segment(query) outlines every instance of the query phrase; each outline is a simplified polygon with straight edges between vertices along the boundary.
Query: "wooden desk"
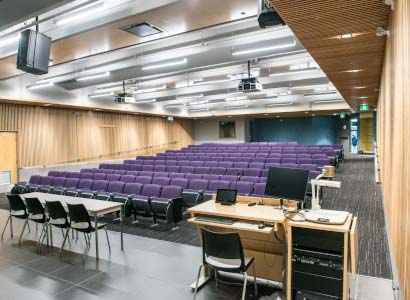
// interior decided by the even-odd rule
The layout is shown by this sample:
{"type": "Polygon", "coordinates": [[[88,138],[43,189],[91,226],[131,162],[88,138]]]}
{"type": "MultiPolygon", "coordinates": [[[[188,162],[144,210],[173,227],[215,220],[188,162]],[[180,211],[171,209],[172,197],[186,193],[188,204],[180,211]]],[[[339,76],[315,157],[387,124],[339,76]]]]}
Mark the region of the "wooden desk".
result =
{"type": "Polygon", "coordinates": [[[60,195],[49,194],[45,193],[34,192],[19,195],[24,199],[27,198],[38,198],[41,203],[45,205],[46,201],[59,201],[62,203],[63,207],[67,208],[67,204],[83,204],[87,210],[90,215],[94,218],[95,226],[95,233],[96,255],[96,259],[99,260],[98,233],[98,228],[97,224],[98,220],[98,217],[106,214],[116,212],[120,212],[121,228],[121,250],[123,250],[123,214],[122,212],[123,208],[123,204],[121,203],[92,199],[88,199],[79,197],[75,197],[60,195]]]}

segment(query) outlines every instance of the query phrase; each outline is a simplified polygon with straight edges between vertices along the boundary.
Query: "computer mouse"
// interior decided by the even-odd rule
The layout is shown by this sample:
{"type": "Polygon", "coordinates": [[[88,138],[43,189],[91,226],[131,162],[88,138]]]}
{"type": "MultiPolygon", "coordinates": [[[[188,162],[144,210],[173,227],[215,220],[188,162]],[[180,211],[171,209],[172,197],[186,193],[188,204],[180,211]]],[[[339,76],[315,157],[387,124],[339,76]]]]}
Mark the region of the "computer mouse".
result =
{"type": "Polygon", "coordinates": [[[262,223],[258,225],[259,230],[260,229],[264,229],[266,226],[262,223]]]}

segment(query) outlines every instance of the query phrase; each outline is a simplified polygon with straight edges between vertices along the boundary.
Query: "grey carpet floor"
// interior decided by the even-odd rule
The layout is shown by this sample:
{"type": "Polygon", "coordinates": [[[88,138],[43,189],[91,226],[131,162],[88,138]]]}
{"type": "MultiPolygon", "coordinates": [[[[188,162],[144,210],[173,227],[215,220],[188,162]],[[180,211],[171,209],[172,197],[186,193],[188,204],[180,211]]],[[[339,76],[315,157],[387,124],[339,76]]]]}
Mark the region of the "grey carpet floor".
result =
{"type": "MultiPolygon", "coordinates": [[[[359,259],[358,270],[359,274],[369,276],[386,278],[391,279],[391,272],[383,210],[381,187],[374,182],[374,166],[373,159],[368,157],[358,157],[347,159],[341,164],[335,179],[342,182],[342,189],[325,189],[323,195],[322,208],[327,209],[346,210],[358,216],[359,224],[359,259]]],[[[131,220],[126,220],[124,224],[124,232],[130,234],[168,241],[196,246],[200,245],[196,227],[185,220],[179,223],[179,230],[172,230],[172,225],[161,223],[153,228],[151,219],[143,219],[139,218],[140,222],[137,224],[131,224],[131,220]]],[[[103,220],[107,222],[110,230],[119,231],[120,226],[119,222],[114,222],[112,217],[107,217],[103,220]]],[[[0,194],[0,208],[8,209],[7,199],[4,194],[0,194]]]]}

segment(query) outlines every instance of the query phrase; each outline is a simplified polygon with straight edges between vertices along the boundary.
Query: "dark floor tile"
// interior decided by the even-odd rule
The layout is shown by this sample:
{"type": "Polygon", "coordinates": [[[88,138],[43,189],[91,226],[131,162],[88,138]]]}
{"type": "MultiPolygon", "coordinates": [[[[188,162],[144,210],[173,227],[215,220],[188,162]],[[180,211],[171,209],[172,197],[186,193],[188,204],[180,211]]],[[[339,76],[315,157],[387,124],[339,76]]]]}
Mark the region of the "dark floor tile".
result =
{"type": "Polygon", "coordinates": [[[55,278],[48,277],[45,275],[43,276],[39,276],[35,278],[35,279],[24,284],[24,286],[33,290],[39,291],[43,294],[45,295],[52,296],[62,292],[63,291],[73,286],[72,284],[64,281],[59,280],[55,278]]]}
{"type": "Polygon", "coordinates": [[[17,284],[23,284],[33,280],[39,277],[43,276],[43,274],[34,270],[29,269],[23,266],[17,266],[8,269],[0,273],[0,278],[5,279],[9,281],[11,281],[17,284]]]}

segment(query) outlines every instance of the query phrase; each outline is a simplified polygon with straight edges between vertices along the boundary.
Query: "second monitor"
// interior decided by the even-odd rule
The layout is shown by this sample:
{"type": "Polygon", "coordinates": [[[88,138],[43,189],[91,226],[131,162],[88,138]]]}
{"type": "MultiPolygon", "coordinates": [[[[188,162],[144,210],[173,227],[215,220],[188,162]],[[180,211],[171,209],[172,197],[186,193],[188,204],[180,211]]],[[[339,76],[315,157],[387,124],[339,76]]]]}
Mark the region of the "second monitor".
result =
{"type": "Polygon", "coordinates": [[[226,189],[219,189],[217,190],[216,203],[220,203],[222,205],[234,205],[236,202],[237,191],[236,190],[226,189]]]}

